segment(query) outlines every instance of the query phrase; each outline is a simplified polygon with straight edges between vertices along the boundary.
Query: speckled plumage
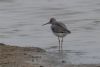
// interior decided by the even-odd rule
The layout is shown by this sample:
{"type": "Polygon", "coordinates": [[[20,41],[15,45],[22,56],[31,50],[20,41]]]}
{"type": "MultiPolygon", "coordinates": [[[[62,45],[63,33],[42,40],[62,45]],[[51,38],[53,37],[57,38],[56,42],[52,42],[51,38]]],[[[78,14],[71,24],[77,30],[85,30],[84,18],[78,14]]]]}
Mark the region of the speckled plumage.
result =
{"type": "Polygon", "coordinates": [[[71,33],[67,28],[65,24],[61,22],[57,21],[56,20],[55,18],[51,18],[48,23],[47,23],[43,25],[50,24],[51,24],[51,29],[54,34],[59,37],[62,37],[66,36],[66,35],[71,33]],[[59,34],[60,32],[60,36],[59,34]],[[62,36],[61,34],[62,32],[62,36]]]}
{"type": "MultiPolygon", "coordinates": [[[[54,34],[55,35],[58,37],[58,41],[59,41],[59,53],[61,52],[63,54],[63,48],[62,48],[62,44],[63,44],[63,37],[65,37],[66,35],[71,33],[71,31],[67,29],[66,25],[63,23],[62,22],[56,21],[56,19],[55,18],[51,18],[48,23],[42,25],[51,24],[51,29],[54,34]],[[60,50],[60,49],[62,49],[60,50]],[[60,39],[61,38],[61,39],[60,39]]],[[[62,63],[64,60],[62,60],[62,63]]],[[[62,59],[63,59],[63,58],[62,59]]]]}

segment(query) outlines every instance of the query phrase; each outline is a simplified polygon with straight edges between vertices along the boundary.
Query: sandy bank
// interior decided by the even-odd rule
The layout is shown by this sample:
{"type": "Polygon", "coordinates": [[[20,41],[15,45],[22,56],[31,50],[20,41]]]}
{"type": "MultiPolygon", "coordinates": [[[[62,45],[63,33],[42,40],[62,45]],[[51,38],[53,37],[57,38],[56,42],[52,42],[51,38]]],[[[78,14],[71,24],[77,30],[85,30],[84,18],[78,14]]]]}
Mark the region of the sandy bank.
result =
{"type": "Polygon", "coordinates": [[[41,63],[40,59],[42,58],[43,61],[46,57],[48,60],[49,61],[50,57],[49,59],[48,55],[43,55],[47,52],[45,50],[37,47],[25,47],[11,46],[1,43],[0,44],[0,67],[42,67],[40,66],[47,67],[100,67],[100,65],[98,64],[82,64],[78,65],[70,64],[65,64],[58,66],[52,65],[52,63],[48,62],[48,63],[42,61],[43,64],[41,66],[40,62],[41,63]]]}

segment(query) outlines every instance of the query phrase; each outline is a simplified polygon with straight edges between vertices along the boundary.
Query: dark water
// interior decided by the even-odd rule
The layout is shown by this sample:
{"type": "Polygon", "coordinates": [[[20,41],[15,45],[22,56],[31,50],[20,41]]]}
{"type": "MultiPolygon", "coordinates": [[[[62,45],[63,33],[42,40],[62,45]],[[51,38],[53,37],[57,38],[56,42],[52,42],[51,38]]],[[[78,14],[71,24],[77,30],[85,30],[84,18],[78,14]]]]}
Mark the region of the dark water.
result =
{"type": "Polygon", "coordinates": [[[72,63],[100,63],[100,29],[100,0],[0,0],[0,42],[1,42],[14,45],[25,46],[36,46],[44,48],[48,50],[49,51],[57,49],[52,47],[57,46],[58,46],[58,42],[56,37],[52,34],[50,30],[49,25],[45,26],[40,26],[43,24],[47,22],[48,22],[49,18],[53,17],[57,18],[57,20],[61,21],[67,25],[68,27],[72,32],[73,33],[64,38],[64,49],[66,53],[67,53],[69,58],[72,63]]]}

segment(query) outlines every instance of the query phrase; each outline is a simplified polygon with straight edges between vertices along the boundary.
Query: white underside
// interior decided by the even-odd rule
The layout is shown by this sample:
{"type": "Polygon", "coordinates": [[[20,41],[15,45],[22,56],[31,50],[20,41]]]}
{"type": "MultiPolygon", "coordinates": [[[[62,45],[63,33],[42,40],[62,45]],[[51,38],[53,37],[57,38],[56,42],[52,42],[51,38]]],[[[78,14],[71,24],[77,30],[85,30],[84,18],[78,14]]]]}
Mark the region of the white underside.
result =
{"type": "Polygon", "coordinates": [[[67,33],[54,33],[54,35],[61,37],[63,37],[67,35],[67,33]]]}

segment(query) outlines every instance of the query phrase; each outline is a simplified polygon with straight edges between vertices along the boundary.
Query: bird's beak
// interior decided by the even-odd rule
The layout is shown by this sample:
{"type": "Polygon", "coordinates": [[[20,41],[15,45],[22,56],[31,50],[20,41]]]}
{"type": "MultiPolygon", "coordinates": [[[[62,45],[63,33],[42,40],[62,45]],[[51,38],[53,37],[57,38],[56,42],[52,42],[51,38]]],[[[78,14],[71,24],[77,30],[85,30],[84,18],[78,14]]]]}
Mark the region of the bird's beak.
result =
{"type": "Polygon", "coordinates": [[[49,22],[42,25],[43,26],[51,23],[49,22]]]}

